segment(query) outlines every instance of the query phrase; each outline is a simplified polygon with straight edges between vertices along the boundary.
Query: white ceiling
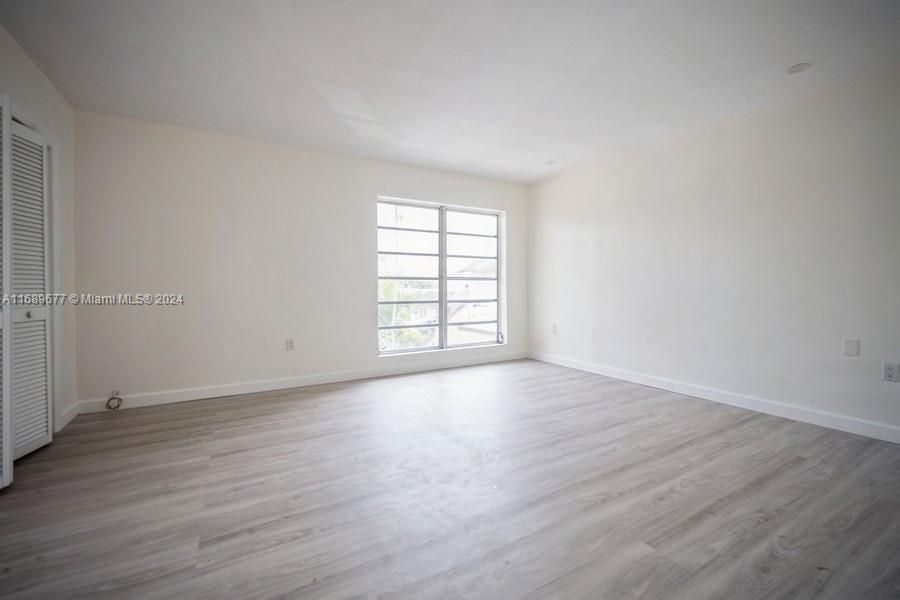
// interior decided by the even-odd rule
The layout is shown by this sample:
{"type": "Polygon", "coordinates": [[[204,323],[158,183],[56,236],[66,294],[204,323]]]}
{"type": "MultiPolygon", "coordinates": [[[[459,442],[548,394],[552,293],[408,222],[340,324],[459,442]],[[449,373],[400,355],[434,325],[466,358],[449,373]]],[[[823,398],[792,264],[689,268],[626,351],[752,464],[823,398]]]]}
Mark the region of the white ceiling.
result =
{"type": "Polygon", "coordinates": [[[0,20],[75,107],[520,181],[534,181],[570,164],[771,103],[782,97],[873,65],[900,61],[900,2],[894,0],[317,0],[1,0],[0,20]],[[789,77],[784,68],[802,60],[815,63],[811,70],[789,77]]]}

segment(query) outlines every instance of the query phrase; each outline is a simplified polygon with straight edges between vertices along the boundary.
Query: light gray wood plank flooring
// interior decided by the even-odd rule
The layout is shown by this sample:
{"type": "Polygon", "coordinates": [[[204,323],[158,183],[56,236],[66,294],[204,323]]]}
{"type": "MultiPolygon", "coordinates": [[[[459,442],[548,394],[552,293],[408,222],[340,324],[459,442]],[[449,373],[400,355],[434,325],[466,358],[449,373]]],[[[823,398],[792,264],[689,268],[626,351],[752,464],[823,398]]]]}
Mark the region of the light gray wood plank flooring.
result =
{"type": "Polygon", "coordinates": [[[900,446],[773,417],[535,361],[514,362],[76,417],[51,446],[16,463],[14,487],[0,494],[0,598],[218,598],[613,599],[646,598],[811,599],[900,598],[900,446]]]}

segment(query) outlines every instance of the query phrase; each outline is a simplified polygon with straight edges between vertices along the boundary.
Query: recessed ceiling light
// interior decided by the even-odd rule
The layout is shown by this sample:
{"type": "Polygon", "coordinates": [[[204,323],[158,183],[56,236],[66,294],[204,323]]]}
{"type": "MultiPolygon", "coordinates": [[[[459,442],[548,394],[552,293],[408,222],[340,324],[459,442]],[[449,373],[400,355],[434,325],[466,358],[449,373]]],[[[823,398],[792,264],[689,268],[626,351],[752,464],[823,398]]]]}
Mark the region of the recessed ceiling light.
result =
{"type": "Polygon", "coordinates": [[[796,74],[809,69],[813,65],[808,62],[801,62],[803,63],[798,63],[788,67],[786,70],[788,74],[796,74]]]}

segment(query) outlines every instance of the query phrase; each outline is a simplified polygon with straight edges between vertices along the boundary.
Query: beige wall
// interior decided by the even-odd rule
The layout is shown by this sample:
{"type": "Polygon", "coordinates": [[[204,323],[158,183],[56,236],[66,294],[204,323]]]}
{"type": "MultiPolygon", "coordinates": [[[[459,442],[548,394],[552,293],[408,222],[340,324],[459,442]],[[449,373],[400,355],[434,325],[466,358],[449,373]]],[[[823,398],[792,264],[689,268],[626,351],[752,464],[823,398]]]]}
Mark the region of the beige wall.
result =
{"type": "Polygon", "coordinates": [[[185,306],[141,308],[82,307],[77,311],[80,399],[105,399],[112,389],[143,400],[177,399],[181,389],[281,379],[342,373],[352,376],[510,356],[527,352],[526,260],[527,198],[524,186],[377,161],[341,156],[230,136],[79,111],[77,115],[77,282],[82,293],[171,292],[184,294],[185,306]],[[508,346],[378,358],[376,342],[376,257],[375,202],[378,194],[507,210],[509,318],[508,346]],[[287,337],[295,338],[296,351],[284,351],[287,337]]]}
{"type": "Polygon", "coordinates": [[[858,429],[900,440],[900,384],[881,382],[880,363],[884,359],[900,362],[900,70],[892,67],[688,134],[670,143],[630,152],[565,172],[533,189],[529,257],[533,350],[542,355],[629,376],[660,378],[650,382],[667,388],[685,383],[712,391],[709,396],[763,401],[762,409],[825,422],[841,414],[863,422],[858,429]],[[842,337],[861,338],[861,358],[842,357],[842,337]]]}
{"type": "MultiPolygon", "coordinates": [[[[5,29],[0,26],[0,92],[10,95],[15,116],[44,133],[51,148],[51,204],[53,291],[66,292],[75,289],[74,210],[75,205],[74,182],[74,112],[63,97],[23,51],[5,29]]],[[[54,424],[57,430],[76,415],[77,406],[75,313],[70,306],[54,308],[53,336],[54,388],[54,424]]]]}

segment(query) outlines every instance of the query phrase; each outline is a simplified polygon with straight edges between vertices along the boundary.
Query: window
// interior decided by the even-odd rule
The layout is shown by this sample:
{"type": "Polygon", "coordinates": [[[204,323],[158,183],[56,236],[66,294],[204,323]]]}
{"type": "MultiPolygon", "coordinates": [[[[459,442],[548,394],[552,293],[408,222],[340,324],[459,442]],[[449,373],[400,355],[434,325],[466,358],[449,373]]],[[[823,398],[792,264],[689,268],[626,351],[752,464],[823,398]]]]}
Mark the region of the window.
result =
{"type": "Polygon", "coordinates": [[[377,203],[378,275],[378,341],[380,354],[384,354],[502,343],[500,277],[502,271],[499,238],[500,214],[495,211],[456,208],[382,199],[377,203]]]}

